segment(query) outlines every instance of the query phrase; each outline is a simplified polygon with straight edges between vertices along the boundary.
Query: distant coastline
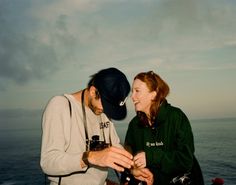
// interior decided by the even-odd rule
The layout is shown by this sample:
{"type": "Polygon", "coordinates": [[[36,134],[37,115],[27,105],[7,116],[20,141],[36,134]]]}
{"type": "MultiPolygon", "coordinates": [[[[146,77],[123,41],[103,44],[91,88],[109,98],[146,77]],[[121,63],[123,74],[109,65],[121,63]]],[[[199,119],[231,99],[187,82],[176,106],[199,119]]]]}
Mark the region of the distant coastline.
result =
{"type": "Polygon", "coordinates": [[[236,119],[236,117],[222,117],[220,118],[202,118],[190,119],[190,121],[199,122],[203,122],[201,121],[208,122],[209,121],[210,122],[215,121],[219,121],[217,122],[222,121],[228,121],[226,120],[231,121],[236,119]]]}
{"type": "MultiPolygon", "coordinates": [[[[28,109],[0,109],[0,130],[22,130],[28,129],[26,130],[35,129],[41,129],[41,122],[43,111],[42,109],[26,110],[28,109]]],[[[193,119],[189,118],[191,123],[205,122],[210,123],[219,122],[224,121],[222,122],[232,121],[236,119],[236,117],[220,117],[218,118],[195,118],[193,119]]],[[[133,117],[127,117],[124,121],[120,121],[116,124],[118,127],[124,124],[127,125],[132,118],[133,117]]],[[[116,123],[116,121],[113,122],[116,123]]]]}

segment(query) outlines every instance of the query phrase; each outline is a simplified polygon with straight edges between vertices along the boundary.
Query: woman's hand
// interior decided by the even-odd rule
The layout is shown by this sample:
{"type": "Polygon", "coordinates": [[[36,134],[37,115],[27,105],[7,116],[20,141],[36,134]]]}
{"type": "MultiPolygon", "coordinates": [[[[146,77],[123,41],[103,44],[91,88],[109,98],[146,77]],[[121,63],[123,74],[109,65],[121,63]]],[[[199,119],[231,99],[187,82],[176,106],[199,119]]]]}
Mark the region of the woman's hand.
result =
{"type": "Polygon", "coordinates": [[[139,180],[147,183],[147,185],[153,185],[154,180],[152,172],[147,168],[133,168],[131,171],[131,172],[135,178],[139,180]]]}
{"type": "Polygon", "coordinates": [[[133,162],[134,160],[134,166],[132,170],[131,171],[131,172],[135,178],[139,180],[147,183],[147,185],[153,185],[154,179],[152,172],[147,168],[145,168],[146,166],[146,157],[145,152],[141,152],[137,153],[134,157],[133,162]]]}
{"type": "Polygon", "coordinates": [[[134,165],[138,168],[145,168],[146,166],[146,157],[145,152],[141,152],[137,153],[134,157],[133,162],[134,160],[134,165]]]}

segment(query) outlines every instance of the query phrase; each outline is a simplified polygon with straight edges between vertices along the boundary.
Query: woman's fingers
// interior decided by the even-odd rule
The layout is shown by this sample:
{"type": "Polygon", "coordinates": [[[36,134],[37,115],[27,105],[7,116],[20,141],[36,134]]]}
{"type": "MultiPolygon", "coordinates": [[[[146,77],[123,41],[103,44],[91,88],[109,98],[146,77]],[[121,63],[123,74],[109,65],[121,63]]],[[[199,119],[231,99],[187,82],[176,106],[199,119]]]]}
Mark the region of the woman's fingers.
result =
{"type": "Polygon", "coordinates": [[[134,163],[138,168],[142,168],[146,167],[146,157],[145,152],[141,152],[137,154],[134,156],[134,163]]]}

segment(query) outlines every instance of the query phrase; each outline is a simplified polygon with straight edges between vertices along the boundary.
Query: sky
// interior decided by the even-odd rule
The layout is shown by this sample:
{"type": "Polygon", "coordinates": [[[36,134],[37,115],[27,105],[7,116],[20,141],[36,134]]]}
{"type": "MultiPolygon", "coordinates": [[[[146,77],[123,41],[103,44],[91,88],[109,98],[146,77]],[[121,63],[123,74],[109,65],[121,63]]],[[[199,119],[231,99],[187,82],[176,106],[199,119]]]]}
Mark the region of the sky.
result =
{"type": "MultiPolygon", "coordinates": [[[[28,115],[34,115],[36,110],[43,110],[51,97],[65,93],[71,93],[85,88],[91,75],[104,68],[115,67],[124,72],[131,84],[134,76],[138,73],[152,70],[160,75],[170,86],[170,93],[167,99],[174,106],[180,107],[190,119],[235,117],[236,111],[236,1],[230,0],[88,0],[0,0],[0,112],[1,120],[5,117],[28,115]]],[[[135,113],[130,98],[127,103],[128,109],[128,116],[126,120],[130,120],[135,113]]]]}

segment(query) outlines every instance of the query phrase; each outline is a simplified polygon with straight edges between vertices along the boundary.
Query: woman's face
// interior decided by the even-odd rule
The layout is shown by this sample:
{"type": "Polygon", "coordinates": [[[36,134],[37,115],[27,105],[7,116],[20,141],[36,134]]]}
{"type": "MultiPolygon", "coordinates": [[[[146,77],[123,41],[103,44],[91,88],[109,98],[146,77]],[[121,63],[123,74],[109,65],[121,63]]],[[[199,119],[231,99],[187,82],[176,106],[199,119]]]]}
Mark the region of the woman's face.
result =
{"type": "Polygon", "coordinates": [[[156,94],[156,92],[154,91],[150,92],[145,82],[142,81],[138,79],[135,79],[133,82],[132,89],[132,93],[131,97],[134,104],[135,108],[136,111],[140,111],[144,112],[148,117],[150,114],[150,108],[152,100],[155,98],[156,94]]]}

